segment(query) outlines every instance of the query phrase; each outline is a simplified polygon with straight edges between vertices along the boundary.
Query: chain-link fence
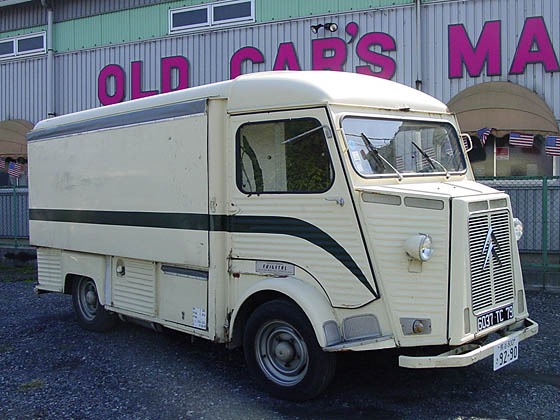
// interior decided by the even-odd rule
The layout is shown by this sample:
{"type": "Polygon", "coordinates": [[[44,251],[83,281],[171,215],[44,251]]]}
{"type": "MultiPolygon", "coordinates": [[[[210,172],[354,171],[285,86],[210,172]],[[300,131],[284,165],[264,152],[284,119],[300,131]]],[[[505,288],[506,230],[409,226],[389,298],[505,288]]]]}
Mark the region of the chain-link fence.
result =
{"type": "Polygon", "coordinates": [[[0,246],[17,247],[28,246],[29,242],[29,222],[28,189],[14,186],[0,186],[0,246]]]}
{"type": "Polygon", "coordinates": [[[524,226],[524,233],[518,244],[526,285],[550,289],[560,289],[560,177],[543,176],[537,177],[515,177],[477,178],[477,181],[497,189],[502,190],[510,195],[512,205],[513,215],[521,220],[524,226]]]}

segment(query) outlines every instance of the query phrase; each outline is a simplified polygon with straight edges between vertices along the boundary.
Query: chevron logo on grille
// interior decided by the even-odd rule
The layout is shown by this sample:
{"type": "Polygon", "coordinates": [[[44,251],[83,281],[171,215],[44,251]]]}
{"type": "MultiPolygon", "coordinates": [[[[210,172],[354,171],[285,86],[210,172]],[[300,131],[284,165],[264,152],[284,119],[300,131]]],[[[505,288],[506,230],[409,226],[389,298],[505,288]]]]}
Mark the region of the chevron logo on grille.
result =
{"type": "Polygon", "coordinates": [[[490,259],[490,256],[493,255],[499,264],[500,268],[503,265],[500,259],[496,250],[500,251],[500,247],[496,237],[491,226],[488,231],[482,252],[483,256],[486,252],[485,262],[484,260],[483,270],[485,269],[490,259]]]}

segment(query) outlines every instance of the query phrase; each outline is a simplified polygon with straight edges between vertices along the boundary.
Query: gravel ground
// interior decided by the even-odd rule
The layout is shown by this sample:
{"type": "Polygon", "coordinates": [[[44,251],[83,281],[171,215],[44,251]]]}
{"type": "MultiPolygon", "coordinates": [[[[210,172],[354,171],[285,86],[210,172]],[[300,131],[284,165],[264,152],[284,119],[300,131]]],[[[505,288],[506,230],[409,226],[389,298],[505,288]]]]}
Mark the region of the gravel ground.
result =
{"type": "Polygon", "coordinates": [[[397,368],[394,353],[346,353],[341,355],[336,376],[332,384],[322,396],[307,403],[292,403],[276,400],[262,393],[247,375],[242,351],[230,351],[202,340],[191,342],[187,336],[176,333],[159,333],[131,324],[119,324],[115,330],[107,334],[90,333],[79,328],[75,319],[70,296],[55,294],[35,296],[33,292],[36,273],[31,269],[0,268],[0,419],[281,419],[302,418],[333,419],[344,418],[435,419],[560,419],[560,350],[558,334],[560,295],[528,292],[528,303],[532,318],[540,323],[540,332],[536,337],[520,343],[520,360],[496,372],[492,372],[492,359],[487,359],[466,369],[410,370],[397,368]]]}

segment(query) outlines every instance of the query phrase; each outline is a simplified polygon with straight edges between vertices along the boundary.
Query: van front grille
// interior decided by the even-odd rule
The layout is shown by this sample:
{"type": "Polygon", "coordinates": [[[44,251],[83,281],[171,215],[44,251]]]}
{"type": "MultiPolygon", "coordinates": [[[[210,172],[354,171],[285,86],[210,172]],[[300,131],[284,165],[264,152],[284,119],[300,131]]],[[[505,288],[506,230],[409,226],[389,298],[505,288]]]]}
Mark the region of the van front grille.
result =
{"type": "Polygon", "coordinates": [[[497,212],[478,213],[469,216],[469,242],[471,286],[472,309],[475,314],[497,306],[513,299],[514,295],[511,248],[510,213],[502,210],[497,212]]]}

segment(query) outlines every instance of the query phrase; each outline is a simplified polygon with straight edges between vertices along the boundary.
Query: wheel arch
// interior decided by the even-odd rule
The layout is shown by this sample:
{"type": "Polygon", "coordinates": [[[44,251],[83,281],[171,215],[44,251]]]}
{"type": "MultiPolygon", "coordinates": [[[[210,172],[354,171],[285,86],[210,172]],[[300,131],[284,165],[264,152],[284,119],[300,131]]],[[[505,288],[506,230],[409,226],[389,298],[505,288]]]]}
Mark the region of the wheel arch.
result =
{"type": "Polygon", "coordinates": [[[69,251],[62,251],[63,294],[72,294],[72,286],[73,282],[82,277],[90,278],[94,281],[97,291],[99,300],[102,305],[106,305],[105,280],[108,263],[106,257],[101,255],[69,251]]]}
{"type": "Polygon", "coordinates": [[[241,345],[243,341],[243,335],[246,323],[253,311],[265,302],[277,299],[284,299],[292,302],[300,308],[312,325],[317,341],[322,348],[328,344],[323,326],[327,321],[334,321],[338,325],[333,309],[327,298],[318,289],[303,281],[293,277],[284,277],[282,278],[268,278],[260,281],[249,288],[238,300],[234,308],[230,321],[229,346],[233,348],[241,345]]]}

